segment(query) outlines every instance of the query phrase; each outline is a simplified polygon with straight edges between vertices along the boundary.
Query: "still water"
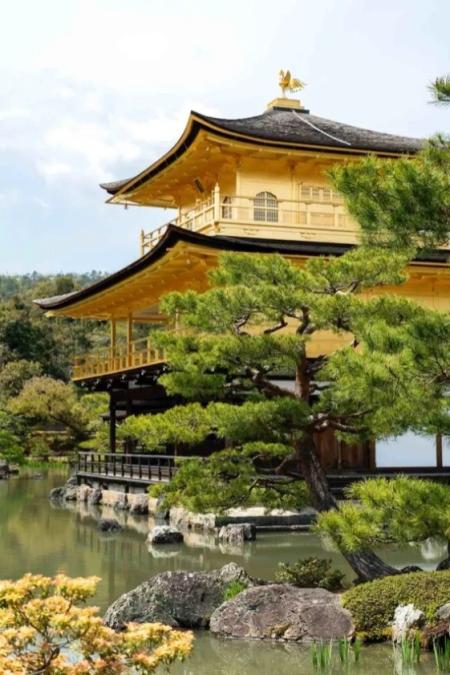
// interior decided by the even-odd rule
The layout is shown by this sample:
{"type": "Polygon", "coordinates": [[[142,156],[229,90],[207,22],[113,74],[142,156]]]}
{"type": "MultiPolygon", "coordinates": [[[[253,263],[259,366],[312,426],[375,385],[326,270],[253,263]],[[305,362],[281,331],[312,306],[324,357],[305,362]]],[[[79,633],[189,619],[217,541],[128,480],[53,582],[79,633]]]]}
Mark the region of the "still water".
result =
{"type": "MultiPolygon", "coordinates": [[[[168,570],[211,570],[233,561],[245,567],[250,575],[268,579],[273,578],[279,561],[289,562],[312,555],[332,558],[335,565],[352,574],[338,553],[327,549],[317,536],[310,534],[288,533],[260,533],[256,542],[246,543],[242,549],[231,549],[216,545],[214,537],[192,533],[187,535],[185,543],[176,547],[149,549],[145,541],[149,526],[148,518],[73,505],[67,509],[49,504],[48,495],[51,488],[62,484],[66,478],[66,471],[52,470],[42,474],[42,478],[32,477],[37,473],[31,471],[7,481],[0,481],[0,578],[18,578],[27,571],[49,575],[63,572],[71,576],[95,575],[102,578],[95,601],[102,611],[120,595],[157,573],[168,570]],[[125,530],[113,536],[98,533],[95,522],[101,513],[104,517],[113,516],[121,521],[125,530]]],[[[312,672],[309,649],[293,645],[219,640],[204,632],[197,635],[193,657],[186,663],[175,666],[170,672],[179,675],[249,675],[308,674],[312,672]]],[[[418,564],[432,570],[446,554],[445,545],[435,542],[428,542],[421,545],[385,550],[382,556],[396,566],[418,564]]],[[[363,649],[360,665],[351,669],[355,673],[380,674],[394,672],[391,649],[385,645],[363,649]]],[[[408,673],[433,673],[434,669],[431,658],[425,658],[423,665],[408,673]]]]}

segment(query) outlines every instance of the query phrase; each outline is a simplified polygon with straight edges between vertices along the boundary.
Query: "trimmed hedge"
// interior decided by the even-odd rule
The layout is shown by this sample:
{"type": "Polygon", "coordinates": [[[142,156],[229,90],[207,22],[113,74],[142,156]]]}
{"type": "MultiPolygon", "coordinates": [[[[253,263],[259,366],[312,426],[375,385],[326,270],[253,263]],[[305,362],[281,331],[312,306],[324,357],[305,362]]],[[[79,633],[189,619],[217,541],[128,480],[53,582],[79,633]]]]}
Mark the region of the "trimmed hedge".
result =
{"type": "Polygon", "coordinates": [[[390,630],[396,607],[401,604],[412,604],[425,613],[427,620],[432,622],[435,617],[436,610],[445,603],[450,602],[450,570],[445,571],[419,572],[391,576],[355,586],[343,594],[343,605],[351,612],[357,633],[366,640],[380,640],[390,636],[390,630]]]}

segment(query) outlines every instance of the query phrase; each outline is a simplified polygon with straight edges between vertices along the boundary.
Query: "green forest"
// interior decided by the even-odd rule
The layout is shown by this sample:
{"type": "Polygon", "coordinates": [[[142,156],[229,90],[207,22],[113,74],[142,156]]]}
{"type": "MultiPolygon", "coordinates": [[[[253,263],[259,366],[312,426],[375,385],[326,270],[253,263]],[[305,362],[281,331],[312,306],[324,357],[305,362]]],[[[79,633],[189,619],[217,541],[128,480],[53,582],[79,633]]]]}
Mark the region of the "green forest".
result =
{"type": "Polygon", "coordinates": [[[48,318],[42,310],[33,303],[33,299],[69,293],[91,284],[105,274],[94,271],[89,273],[46,275],[35,273],[23,275],[0,275],[0,459],[19,463],[32,459],[46,459],[51,456],[65,454],[86,441],[101,424],[100,414],[106,409],[106,397],[101,394],[84,394],[70,383],[70,369],[75,354],[108,345],[108,329],[101,321],[74,321],[68,318],[48,318]]]}

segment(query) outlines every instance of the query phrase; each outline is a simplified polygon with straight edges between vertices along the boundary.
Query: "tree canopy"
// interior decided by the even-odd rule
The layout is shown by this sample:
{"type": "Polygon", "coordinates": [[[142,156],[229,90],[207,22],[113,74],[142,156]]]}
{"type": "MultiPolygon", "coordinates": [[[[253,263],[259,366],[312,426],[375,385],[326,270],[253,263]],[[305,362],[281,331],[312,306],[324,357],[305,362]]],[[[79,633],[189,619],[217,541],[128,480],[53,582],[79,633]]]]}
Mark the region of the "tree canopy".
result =
{"type": "Polygon", "coordinates": [[[177,316],[182,326],[181,334],[162,333],[157,339],[166,349],[171,370],[160,378],[168,392],[192,401],[161,414],[127,419],[119,432],[137,439],[151,450],[160,450],[165,443],[193,445],[213,435],[224,440],[225,447],[208,458],[181,459],[176,477],[163,491],[169,503],[180,502],[199,511],[256,503],[301,507],[305,502],[305,479],[311,501],[320,511],[336,507],[317,455],[318,438],[330,429],[346,440],[358,440],[401,433],[408,428],[433,429],[447,425],[448,405],[446,396],[448,353],[450,317],[423,308],[393,292],[375,297],[372,290],[403,283],[408,252],[361,247],[340,257],[311,259],[301,267],[277,255],[224,254],[211,276],[211,287],[204,292],[171,293],[163,302],[163,310],[170,316],[177,316]],[[309,355],[310,347],[324,332],[335,339],[335,348],[329,353],[309,355]],[[429,332],[430,339],[424,344],[423,335],[429,332]]]}
{"type": "Polygon", "coordinates": [[[380,159],[372,156],[357,162],[348,162],[335,168],[329,173],[337,190],[344,196],[348,210],[361,227],[363,241],[372,245],[419,249],[430,249],[446,245],[450,237],[450,140],[442,136],[437,136],[424,145],[424,149],[413,159],[409,157],[390,159],[380,159]]]}

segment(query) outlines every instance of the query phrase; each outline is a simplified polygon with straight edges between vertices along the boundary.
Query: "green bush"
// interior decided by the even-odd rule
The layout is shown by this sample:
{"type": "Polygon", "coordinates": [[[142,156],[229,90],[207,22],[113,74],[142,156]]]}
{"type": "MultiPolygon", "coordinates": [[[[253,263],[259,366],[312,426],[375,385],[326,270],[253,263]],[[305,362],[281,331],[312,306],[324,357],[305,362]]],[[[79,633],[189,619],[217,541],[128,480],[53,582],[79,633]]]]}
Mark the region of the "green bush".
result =
{"type": "Polygon", "coordinates": [[[322,588],[332,591],[341,590],[343,586],[344,573],[338,570],[332,568],[332,562],[328,559],[321,559],[313,557],[309,557],[291,564],[287,563],[280,563],[279,568],[276,574],[276,581],[283,583],[289,583],[296,586],[304,588],[322,588]]]}
{"type": "Polygon", "coordinates": [[[437,608],[450,601],[450,571],[419,572],[390,576],[353,587],[343,595],[343,604],[351,612],[357,633],[369,640],[380,640],[389,636],[395,610],[398,605],[412,603],[417,608],[423,611],[429,621],[433,621],[437,608]]]}
{"type": "Polygon", "coordinates": [[[230,600],[240,593],[247,589],[248,585],[244,582],[239,580],[234,580],[229,583],[225,589],[224,594],[224,600],[226,601],[230,600]]]}

